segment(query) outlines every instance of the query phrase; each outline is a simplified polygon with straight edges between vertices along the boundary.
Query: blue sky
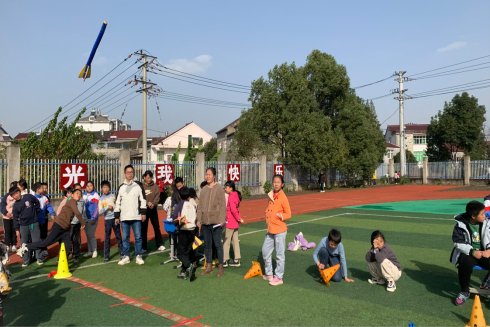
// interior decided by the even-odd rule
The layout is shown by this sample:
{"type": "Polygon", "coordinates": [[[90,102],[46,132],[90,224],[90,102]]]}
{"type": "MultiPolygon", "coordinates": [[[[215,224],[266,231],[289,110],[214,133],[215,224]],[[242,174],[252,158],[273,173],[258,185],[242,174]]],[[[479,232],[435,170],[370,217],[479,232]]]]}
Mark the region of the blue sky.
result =
{"type": "MultiPolygon", "coordinates": [[[[490,54],[490,1],[371,1],[158,1],[1,1],[0,6],[0,63],[2,78],[0,82],[0,123],[12,135],[25,131],[83,92],[135,50],[144,49],[155,55],[162,64],[189,72],[220,80],[249,85],[251,81],[265,75],[275,64],[294,62],[301,66],[310,52],[316,49],[332,54],[339,63],[346,66],[353,87],[386,78],[396,70],[406,70],[409,75],[468,60],[490,54]],[[86,61],[103,19],[108,20],[108,27],[94,60],[91,78],[84,82],[76,77],[86,61]]],[[[187,122],[194,121],[212,134],[240,116],[240,109],[215,107],[158,99],[161,115],[157,113],[155,102],[151,99],[149,110],[149,135],[175,130],[187,122]]],[[[246,104],[249,95],[202,87],[150,74],[151,79],[167,91],[246,104]]],[[[490,78],[490,68],[460,74],[408,82],[406,87],[411,94],[490,78]]],[[[448,94],[406,101],[406,122],[425,123],[455,94],[448,94]]],[[[390,79],[356,91],[363,99],[383,96],[398,85],[390,79]]],[[[141,129],[141,101],[139,97],[128,103],[124,118],[135,129],[141,129]]],[[[397,109],[398,103],[390,96],[375,101],[379,121],[383,122],[397,109]]],[[[490,112],[490,88],[470,91],[490,112]]],[[[109,116],[120,117],[124,106],[111,110],[109,116]]],[[[86,104],[103,94],[102,90],[79,105],[86,104]]],[[[465,65],[479,64],[490,61],[488,57],[465,65]]],[[[397,114],[383,124],[398,122],[397,114]]]]}

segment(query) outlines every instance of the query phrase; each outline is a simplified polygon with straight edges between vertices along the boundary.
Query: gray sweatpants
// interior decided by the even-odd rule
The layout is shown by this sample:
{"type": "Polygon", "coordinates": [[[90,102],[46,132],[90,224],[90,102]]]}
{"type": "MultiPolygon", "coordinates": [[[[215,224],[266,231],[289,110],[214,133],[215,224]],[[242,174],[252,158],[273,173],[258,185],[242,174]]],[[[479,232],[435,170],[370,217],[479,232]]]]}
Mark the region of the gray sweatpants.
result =
{"type": "Polygon", "coordinates": [[[283,278],[285,267],[285,248],[286,238],[287,232],[277,234],[271,234],[267,233],[263,244],[262,251],[265,267],[265,274],[269,276],[274,275],[281,279],[283,278]],[[275,248],[276,252],[276,261],[277,265],[274,273],[273,274],[272,257],[272,253],[275,248]]]}
{"type": "Polygon", "coordinates": [[[90,220],[86,220],[85,229],[87,240],[88,252],[92,253],[93,252],[97,250],[97,240],[95,235],[98,223],[98,219],[92,224],[90,220]]]}
{"type": "MultiPolygon", "coordinates": [[[[39,224],[37,222],[35,223],[30,225],[24,226],[20,226],[20,230],[21,242],[22,244],[26,243],[25,244],[29,243],[29,237],[32,243],[41,241],[40,234],[39,224]]],[[[31,251],[28,252],[23,255],[23,263],[28,264],[30,260],[31,255],[31,251]]],[[[41,260],[42,259],[41,254],[41,250],[35,250],[35,255],[37,260],[41,260]]]]}

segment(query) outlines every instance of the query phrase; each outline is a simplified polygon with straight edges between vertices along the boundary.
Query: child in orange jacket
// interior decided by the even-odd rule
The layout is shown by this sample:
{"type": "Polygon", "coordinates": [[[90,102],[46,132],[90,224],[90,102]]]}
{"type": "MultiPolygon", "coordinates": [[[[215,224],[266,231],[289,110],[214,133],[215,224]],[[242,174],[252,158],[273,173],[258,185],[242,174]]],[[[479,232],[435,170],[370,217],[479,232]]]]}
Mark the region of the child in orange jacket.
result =
{"type": "Polygon", "coordinates": [[[283,190],[284,184],[284,179],[282,175],[274,175],[272,182],[273,190],[268,194],[269,202],[266,211],[266,216],[267,232],[262,249],[262,253],[265,265],[265,274],[263,278],[268,281],[270,285],[275,286],[282,285],[285,265],[285,254],[287,227],[285,221],[291,218],[291,211],[289,202],[283,190]],[[272,264],[272,253],[275,248],[276,252],[276,260],[277,264],[274,275],[272,264]]]}

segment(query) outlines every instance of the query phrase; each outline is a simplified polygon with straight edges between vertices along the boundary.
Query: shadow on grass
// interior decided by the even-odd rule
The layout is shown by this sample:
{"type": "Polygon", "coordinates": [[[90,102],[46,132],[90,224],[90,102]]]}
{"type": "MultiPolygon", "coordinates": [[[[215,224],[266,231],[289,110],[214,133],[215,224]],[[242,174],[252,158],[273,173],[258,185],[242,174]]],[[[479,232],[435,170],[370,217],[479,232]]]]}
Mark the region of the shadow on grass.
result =
{"type": "Polygon", "coordinates": [[[403,269],[403,273],[415,281],[425,286],[428,291],[434,294],[448,299],[452,303],[455,295],[459,288],[459,284],[457,278],[457,272],[452,269],[448,269],[440,266],[413,260],[411,261],[419,268],[418,270],[412,269],[403,269]]]}
{"type": "Polygon", "coordinates": [[[66,301],[65,294],[69,291],[68,287],[56,289],[60,286],[53,280],[48,280],[41,283],[37,283],[29,285],[16,285],[12,294],[10,294],[4,303],[4,318],[5,324],[9,326],[13,325],[22,326],[36,326],[51,320],[52,315],[55,310],[60,310],[66,301]]]}
{"type": "Polygon", "coordinates": [[[371,276],[369,272],[367,270],[363,270],[355,268],[350,268],[351,276],[352,274],[353,279],[361,281],[367,281],[371,276]]]}

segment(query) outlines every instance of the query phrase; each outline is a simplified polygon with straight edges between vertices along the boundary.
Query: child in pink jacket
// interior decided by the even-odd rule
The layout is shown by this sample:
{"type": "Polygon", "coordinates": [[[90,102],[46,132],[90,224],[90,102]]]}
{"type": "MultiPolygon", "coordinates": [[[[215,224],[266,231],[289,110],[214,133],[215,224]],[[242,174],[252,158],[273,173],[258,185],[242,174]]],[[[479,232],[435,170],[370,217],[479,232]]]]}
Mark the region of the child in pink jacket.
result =
{"type": "Polygon", "coordinates": [[[238,235],[239,224],[244,222],[240,217],[239,208],[241,200],[241,193],[235,189],[235,184],[232,180],[225,183],[225,191],[228,196],[226,216],[226,224],[225,237],[223,246],[224,256],[224,267],[240,267],[240,249],[238,235]],[[229,255],[231,242],[233,242],[234,260],[231,261],[229,255]]]}

